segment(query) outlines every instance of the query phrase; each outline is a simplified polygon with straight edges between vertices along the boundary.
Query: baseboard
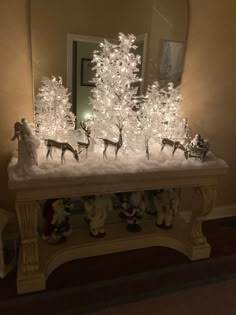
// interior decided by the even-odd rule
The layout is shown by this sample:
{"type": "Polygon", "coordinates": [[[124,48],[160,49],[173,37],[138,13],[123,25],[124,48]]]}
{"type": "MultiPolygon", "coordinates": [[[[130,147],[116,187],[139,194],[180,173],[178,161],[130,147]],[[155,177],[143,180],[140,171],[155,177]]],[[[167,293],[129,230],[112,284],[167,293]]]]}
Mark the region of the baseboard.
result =
{"type": "MultiPolygon", "coordinates": [[[[214,208],[209,215],[208,215],[204,218],[205,222],[206,220],[210,220],[224,218],[229,217],[236,216],[236,204],[231,204],[233,205],[225,205],[217,207],[214,208]]],[[[181,213],[181,217],[187,222],[189,222],[191,217],[191,212],[189,211],[182,211],[181,213]]]]}
{"type": "Polygon", "coordinates": [[[215,207],[213,210],[205,219],[206,220],[218,219],[228,217],[236,216],[236,204],[231,204],[233,205],[226,205],[218,207],[215,207]]]}

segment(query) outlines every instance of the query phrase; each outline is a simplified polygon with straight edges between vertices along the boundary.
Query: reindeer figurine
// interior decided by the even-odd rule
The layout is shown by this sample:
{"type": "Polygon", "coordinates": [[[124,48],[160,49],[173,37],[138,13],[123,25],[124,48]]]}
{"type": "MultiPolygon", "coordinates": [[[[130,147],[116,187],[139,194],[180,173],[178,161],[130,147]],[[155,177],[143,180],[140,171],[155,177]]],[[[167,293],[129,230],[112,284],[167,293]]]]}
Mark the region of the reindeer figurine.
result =
{"type": "Polygon", "coordinates": [[[87,138],[87,143],[83,142],[77,141],[78,146],[78,150],[79,152],[81,148],[85,148],[86,152],[86,159],[88,155],[88,149],[90,145],[90,137],[91,129],[85,125],[87,124],[83,121],[79,123],[81,127],[84,131],[87,138]]]}
{"type": "Polygon", "coordinates": [[[69,143],[65,142],[59,142],[55,140],[49,139],[45,139],[45,143],[47,147],[47,152],[46,156],[48,159],[49,155],[52,159],[52,152],[53,148],[61,149],[61,163],[62,165],[64,161],[65,163],[65,152],[68,151],[72,152],[74,157],[78,163],[79,159],[79,155],[78,153],[69,143]]]}
{"type": "Polygon", "coordinates": [[[163,150],[166,145],[171,147],[173,148],[172,151],[172,157],[177,149],[182,149],[180,150],[184,151],[184,152],[186,156],[186,150],[185,146],[178,141],[174,141],[170,139],[166,138],[163,138],[162,141],[161,146],[161,150],[163,150]]]}
{"type": "Polygon", "coordinates": [[[119,128],[119,138],[117,142],[112,141],[108,139],[102,138],[98,138],[102,140],[103,140],[104,146],[103,157],[107,158],[106,151],[109,146],[114,147],[115,149],[115,156],[117,159],[117,155],[119,150],[122,146],[123,142],[122,137],[122,133],[123,125],[121,125],[120,123],[115,125],[119,128]]]}

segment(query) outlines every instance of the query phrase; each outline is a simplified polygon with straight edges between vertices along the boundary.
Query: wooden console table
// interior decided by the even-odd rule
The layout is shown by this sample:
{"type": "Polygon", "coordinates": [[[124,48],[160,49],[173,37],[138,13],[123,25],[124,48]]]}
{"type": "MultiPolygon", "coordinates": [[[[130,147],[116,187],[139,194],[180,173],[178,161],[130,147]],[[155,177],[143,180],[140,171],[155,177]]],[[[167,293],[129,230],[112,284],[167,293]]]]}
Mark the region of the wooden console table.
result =
{"type": "Polygon", "coordinates": [[[42,290],[46,289],[46,279],[55,268],[64,263],[75,259],[154,246],[164,246],[177,250],[193,260],[207,258],[210,254],[210,246],[202,232],[202,222],[205,216],[209,214],[213,207],[216,195],[216,187],[219,177],[227,172],[228,166],[221,160],[217,159],[212,163],[197,163],[196,167],[183,166],[179,169],[172,170],[168,168],[159,169],[149,172],[115,174],[114,176],[104,174],[100,176],[79,176],[60,178],[51,178],[43,179],[37,178],[21,179],[9,179],[9,188],[16,191],[16,208],[21,238],[20,252],[18,264],[17,289],[19,294],[42,290]],[[179,188],[191,187],[199,191],[203,202],[199,209],[192,212],[190,223],[186,223],[179,217],[174,221],[173,228],[169,230],[163,230],[156,227],[154,220],[143,220],[142,225],[142,231],[138,233],[131,233],[125,230],[124,224],[105,225],[107,234],[104,238],[96,239],[90,237],[87,230],[79,229],[74,231],[65,243],[58,245],[50,245],[38,237],[37,223],[38,213],[38,201],[51,198],[70,197],[106,193],[149,190],[174,187],[179,188]]]}

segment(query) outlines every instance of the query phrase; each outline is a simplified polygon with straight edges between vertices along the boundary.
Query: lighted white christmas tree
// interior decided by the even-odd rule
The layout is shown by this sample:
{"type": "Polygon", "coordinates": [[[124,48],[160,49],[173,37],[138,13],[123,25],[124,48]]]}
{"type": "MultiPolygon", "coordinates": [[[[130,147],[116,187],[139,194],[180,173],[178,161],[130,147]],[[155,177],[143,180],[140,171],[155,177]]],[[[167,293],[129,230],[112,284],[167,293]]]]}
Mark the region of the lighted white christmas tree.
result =
{"type": "Polygon", "coordinates": [[[133,51],[138,47],[134,44],[136,37],[131,34],[125,35],[119,32],[119,40],[118,44],[111,43],[106,40],[100,44],[101,50],[94,53],[93,63],[97,74],[93,80],[95,87],[92,91],[92,95],[90,102],[93,108],[93,112],[92,131],[99,137],[104,137],[110,139],[114,139],[118,137],[118,132],[117,125],[123,125],[123,139],[124,147],[126,147],[129,142],[135,139],[135,130],[137,126],[136,112],[134,110],[136,103],[137,88],[133,84],[141,80],[140,79],[137,74],[139,70],[137,66],[142,62],[140,56],[134,54],[133,51]]]}
{"type": "Polygon", "coordinates": [[[185,134],[185,121],[183,118],[183,114],[181,105],[182,103],[182,99],[180,90],[180,86],[174,87],[174,85],[171,81],[168,85],[162,89],[157,81],[152,84],[154,85],[148,87],[140,112],[144,111],[145,115],[141,116],[141,120],[142,124],[141,128],[145,136],[154,136],[160,141],[164,138],[168,138],[173,140],[177,140],[181,142],[184,138],[185,134]]]}
{"type": "Polygon", "coordinates": [[[159,82],[155,81],[152,86],[148,86],[147,91],[144,97],[138,112],[138,122],[140,133],[145,143],[146,155],[149,160],[150,155],[149,148],[149,141],[151,138],[160,143],[163,138],[168,138],[174,141],[179,141],[182,143],[186,142],[187,132],[187,120],[183,118],[181,103],[182,99],[180,91],[180,87],[175,87],[171,81],[165,88],[160,88],[159,82]]]}
{"type": "Polygon", "coordinates": [[[148,86],[147,91],[144,97],[139,110],[138,111],[138,124],[140,132],[140,135],[144,141],[146,153],[146,157],[149,159],[150,155],[149,148],[149,140],[156,137],[161,138],[162,136],[161,132],[163,119],[163,115],[164,105],[161,100],[162,100],[162,96],[160,91],[159,82],[154,82],[152,86],[148,86]]]}
{"type": "Polygon", "coordinates": [[[161,138],[168,138],[172,140],[177,141],[183,142],[185,135],[185,121],[183,116],[182,105],[182,98],[180,88],[180,86],[174,87],[174,85],[171,81],[170,83],[168,83],[166,88],[161,89],[161,98],[160,100],[163,105],[162,110],[162,125],[160,130],[160,134],[161,138]]]}
{"type": "Polygon", "coordinates": [[[71,111],[71,104],[69,101],[69,96],[67,88],[63,87],[63,82],[61,77],[55,78],[57,77],[52,76],[52,78],[44,77],[42,81],[42,85],[39,89],[39,93],[35,96],[35,121],[36,129],[38,136],[42,139],[53,139],[59,141],[68,141],[69,132],[75,128],[75,115],[71,111]]]}

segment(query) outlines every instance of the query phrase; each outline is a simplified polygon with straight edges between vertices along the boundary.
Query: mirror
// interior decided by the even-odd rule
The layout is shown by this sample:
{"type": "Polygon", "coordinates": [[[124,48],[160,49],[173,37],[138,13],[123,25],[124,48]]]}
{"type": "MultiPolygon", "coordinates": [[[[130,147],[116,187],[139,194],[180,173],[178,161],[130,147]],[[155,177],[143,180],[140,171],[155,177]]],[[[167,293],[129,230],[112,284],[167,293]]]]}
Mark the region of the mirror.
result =
{"type": "Polygon", "coordinates": [[[36,95],[41,84],[42,77],[61,76],[64,84],[71,94],[72,110],[77,116],[77,125],[89,113],[88,98],[92,87],[90,81],[92,74],[90,60],[92,56],[92,52],[104,38],[116,41],[119,31],[125,34],[131,33],[136,36],[138,49],[134,52],[142,56],[142,64],[139,74],[143,80],[140,89],[141,93],[145,92],[147,85],[151,84],[156,80],[164,84],[172,80],[176,84],[180,83],[184,57],[185,45],[188,28],[188,0],[135,0],[117,1],[103,0],[91,2],[83,0],[31,0],[31,24],[32,46],[32,56],[34,83],[34,91],[36,95]]]}
{"type": "MultiPolygon", "coordinates": [[[[94,51],[101,51],[100,45],[104,40],[104,38],[89,36],[84,36],[71,34],[67,34],[67,85],[72,94],[71,95],[72,106],[77,118],[77,128],[80,121],[89,119],[91,115],[92,109],[89,103],[89,99],[91,96],[91,90],[95,85],[91,81],[95,76],[96,72],[93,70],[94,64],[91,62],[93,57],[94,51]]],[[[142,35],[136,36],[136,47],[134,53],[140,55],[144,60],[146,51],[147,38],[146,33],[142,35]]],[[[140,78],[144,76],[145,68],[145,64],[143,63],[138,65],[140,78]]],[[[143,93],[144,88],[143,80],[137,85],[139,94],[143,93]]],[[[117,39],[106,39],[112,43],[116,44],[118,43],[117,39]]]]}

